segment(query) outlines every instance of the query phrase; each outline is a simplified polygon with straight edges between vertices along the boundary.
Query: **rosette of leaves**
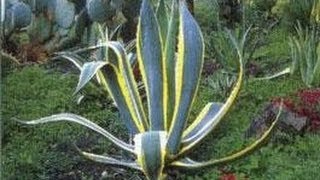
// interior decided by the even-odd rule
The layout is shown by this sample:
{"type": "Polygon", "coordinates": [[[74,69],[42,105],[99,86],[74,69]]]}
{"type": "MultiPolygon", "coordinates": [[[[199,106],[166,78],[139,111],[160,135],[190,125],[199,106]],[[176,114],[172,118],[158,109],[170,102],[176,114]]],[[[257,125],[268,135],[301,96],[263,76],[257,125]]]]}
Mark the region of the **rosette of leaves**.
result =
{"type": "Polygon", "coordinates": [[[129,64],[125,50],[119,42],[109,41],[104,45],[118,58],[110,59],[103,59],[91,62],[85,63],[79,78],[77,90],[81,89],[90,79],[96,75],[100,78],[101,83],[108,91],[117,105],[122,118],[125,122],[130,133],[134,135],[134,144],[128,143],[118,138],[96,124],[78,115],[66,113],[46,117],[36,120],[23,122],[30,125],[61,121],[71,121],[85,126],[103,135],[120,148],[131,153],[135,156],[135,161],[124,161],[108,156],[99,155],[86,152],[81,152],[84,156],[95,161],[111,165],[128,167],[142,171],[148,179],[161,179],[166,177],[167,170],[171,168],[182,168],[193,169],[226,163],[242,157],[257,148],[267,137],[275,125],[276,120],[271,126],[260,138],[251,145],[236,153],[222,158],[200,162],[190,159],[187,154],[206,137],[219,123],[230,108],[240,90],[243,77],[242,52],[238,50],[240,66],[238,78],[232,91],[225,103],[212,102],[207,104],[195,120],[188,124],[187,122],[197,91],[201,73],[204,56],[204,46],[203,39],[200,29],[188,9],[184,1],[173,1],[169,18],[165,9],[164,0],[160,0],[156,14],[148,0],[143,0],[141,7],[136,41],[138,62],[147,96],[147,110],[143,105],[137,89],[137,85],[134,79],[131,66],[129,64]],[[177,59],[176,57],[176,45],[178,45],[177,59]],[[166,24],[166,26],[159,26],[159,24],[166,24]]]}
{"type": "Polygon", "coordinates": [[[316,28],[307,29],[303,29],[299,22],[296,28],[297,36],[289,37],[289,43],[291,50],[291,56],[292,60],[291,73],[294,74],[298,72],[301,76],[302,81],[309,87],[318,87],[320,84],[320,37],[316,29],[316,28]]]}

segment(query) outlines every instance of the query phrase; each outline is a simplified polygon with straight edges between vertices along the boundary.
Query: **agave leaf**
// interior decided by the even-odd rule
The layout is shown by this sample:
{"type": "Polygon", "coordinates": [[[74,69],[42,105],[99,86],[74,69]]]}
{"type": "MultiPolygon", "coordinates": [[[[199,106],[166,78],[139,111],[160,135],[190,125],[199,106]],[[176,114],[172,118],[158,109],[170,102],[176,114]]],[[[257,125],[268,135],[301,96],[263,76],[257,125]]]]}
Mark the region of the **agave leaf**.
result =
{"type": "Polygon", "coordinates": [[[206,167],[209,166],[219,165],[234,161],[248,155],[261,146],[268,138],[270,136],[278,121],[282,111],[282,104],[279,109],[279,111],[274,122],[273,122],[269,128],[261,137],[245,148],[233,154],[226,157],[220,159],[216,159],[202,162],[198,162],[193,160],[189,158],[185,158],[180,160],[175,161],[170,165],[176,167],[181,167],[189,169],[200,168],[206,167]]]}
{"type": "Polygon", "coordinates": [[[159,0],[159,3],[157,7],[156,14],[159,24],[159,26],[161,34],[162,42],[166,43],[165,42],[165,40],[167,36],[168,26],[168,16],[166,8],[165,1],[163,0],[159,0]]]}
{"type": "Polygon", "coordinates": [[[292,73],[293,70],[292,65],[291,67],[287,67],[279,72],[276,73],[272,75],[266,77],[256,78],[254,79],[257,80],[270,80],[276,78],[292,73]]]}
{"type": "Polygon", "coordinates": [[[148,124],[141,99],[138,90],[138,86],[134,78],[133,72],[132,68],[128,59],[128,55],[126,54],[126,50],[122,47],[120,43],[116,42],[111,42],[110,41],[109,46],[115,53],[117,57],[118,61],[118,73],[122,73],[117,76],[122,76],[123,80],[124,80],[124,84],[122,84],[123,93],[127,93],[126,98],[127,101],[130,105],[129,109],[130,108],[132,108],[131,112],[136,116],[137,120],[142,127],[144,127],[140,129],[147,129],[149,125],[148,124]]]}
{"type": "Polygon", "coordinates": [[[168,122],[165,122],[167,132],[170,127],[170,126],[172,119],[175,101],[175,61],[176,45],[179,25],[179,10],[177,1],[172,1],[171,13],[170,18],[167,37],[165,42],[164,53],[164,62],[166,63],[165,67],[166,71],[166,82],[168,90],[167,93],[167,108],[166,106],[167,111],[166,120],[168,122]]]}
{"type": "MultiPolygon", "coordinates": [[[[317,53],[316,51],[317,56],[316,59],[317,57],[316,61],[317,61],[315,66],[314,69],[313,74],[314,72],[314,77],[313,82],[315,83],[312,83],[316,86],[320,86],[320,43],[319,41],[317,48],[317,53]]],[[[319,5],[320,7],[320,3],[318,3],[319,5]]]]}
{"type": "MultiPolygon", "coordinates": [[[[192,136],[192,141],[190,138],[187,142],[183,147],[178,156],[185,153],[197,144],[205,137],[215,128],[217,124],[219,124],[224,116],[228,111],[233,104],[238,94],[239,94],[242,83],[243,77],[243,66],[241,53],[238,49],[239,53],[239,64],[240,62],[239,69],[239,73],[237,81],[230,95],[226,101],[217,113],[213,113],[210,120],[208,120],[206,124],[198,131],[192,136]]],[[[212,110],[213,112],[216,110],[212,110]]]]}
{"type": "Polygon", "coordinates": [[[101,61],[91,61],[93,62],[88,62],[83,65],[79,78],[79,81],[76,89],[74,94],[75,94],[81,90],[94,76],[98,71],[99,70],[104,66],[108,64],[107,62],[101,61]]]}
{"type": "Polygon", "coordinates": [[[290,37],[289,40],[289,44],[291,51],[292,64],[291,65],[291,74],[297,73],[296,72],[298,68],[298,60],[297,49],[295,48],[295,44],[294,39],[290,37]]]}
{"type": "Polygon", "coordinates": [[[138,25],[137,38],[137,53],[140,71],[141,72],[146,91],[148,104],[150,126],[151,130],[164,130],[164,113],[165,110],[164,105],[164,95],[166,95],[166,88],[164,88],[165,69],[163,68],[162,55],[162,46],[160,34],[159,27],[157,20],[149,0],[143,0],[141,7],[140,16],[138,25]]]}
{"type": "Polygon", "coordinates": [[[198,116],[196,120],[184,131],[183,135],[183,139],[182,143],[185,145],[191,142],[196,138],[199,131],[204,131],[202,130],[206,127],[216,126],[215,120],[218,120],[214,118],[220,111],[223,105],[224,104],[218,103],[209,103],[202,111],[198,116]]]}
{"type": "Polygon", "coordinates": [[[53,59],[62,58],[63,58],[69,61],[75,65],[80,71],[82,70],[83,62],[84,62],[80,56],[74,53],[66,52],[61,52],[57,54],[58,56],[53,59]]]}
{"type": "Polygon", "coordinates": [[[34,125],[48,123],[52,122],[67,121],[77,123],[89,128],[98,133],[106,137],[107,138],[116,145],[121,148],[129,152],[134,153],[134,150],[132,145],[128,144],[114,136],[110,133],[101,127],[85,118],[74,114],[66,113],[60,113],[62,114],[58,114],[41,118],[36,120],[29,121],[25,121],[17,120],[18,122],[29,125],[34,125]]]}
{"type": "Polygon", "coordinates": [[[166,132],[164,131],[152,131],[144,133],[138,134],[137,134],[134,139],[135,143],[135,151],[137,156],[137,160],[138,164],[142,167],[144,173],[148,178],[149,179],[162,179],[163,175],[163,169],[165,165],[166,139],[167,141],[166,132]]]}
{"type": "Polygon", "coordinates": [[[120,73],[116,71],[114,67],[110,66],[106,66],[101,70],[108,76],[104,76],[102,72],[98,72],[98,76],[101,77],[102,81],[101,80],[102,85],[106,88],[112,98],[117,105],[121,118],[124,122],[130,134],[135,134],[138,132],[143,132],[144,130],[140,123],[137,119],[135,115],[135,114],[130,113],[132,112],[132,104],[128,103],[123,91],[123,88],[125,85],[124,81],[120,73]]]}
{"type": "Polygon", "coordinates": [[[176,62],[175,71],[175,85],[175,103],[173,117],[169,132],[168,146],[170,153],[175,154],[178,150],[180,145],[182,133],[189,115],[189,113],[197,91],[202,68],[204,55],[204,49],[203,38],[199,27],[193,17],[190,13],[185,3],[181,3],[180,10],[180,19],[179,34],[178,57],[176,62]]]}
{"type": "Polygon", "coordinates": [[[140,97],[137,89],[137,85],[132,74],[132,70],[127,58],[128,57],[124,49],[119,42],[109,41],[106,43],[102,43],[80,50],[83,51],[94,50],[102,47],[106,47],[111,48],[116,55],[117,58],[110,60],[106,60],[105,65],[101,65],[104,68],[99,67],[99,65],[103,61],[95,61],[90,63],[97,65],[92,65],[91,69],[97,70],[90,72],[90,76],[88,75],[84,77],[81,84],[85,84],[92,78],[92,74],[96,74],[99,81],[110,95],[118,106],[121,115],[124,120],[127,127],[129,131],[129,133],[134,134],[138,132],[144,132],[148,125],[145,115],[140,97]],[[104,73],[99,70],[100,68],[104,73]]]}
{"type": "Polygon", "coordinates": [[[110,157],[107,156],[94,154],[82,151],[78,148],[77,149],[81,154],[87,158],[96,162],[102,163],[110,165],[118,166],[122,166],[138,170],[142,170],[136,162],[127,162],[123,161],[110,157]]]}

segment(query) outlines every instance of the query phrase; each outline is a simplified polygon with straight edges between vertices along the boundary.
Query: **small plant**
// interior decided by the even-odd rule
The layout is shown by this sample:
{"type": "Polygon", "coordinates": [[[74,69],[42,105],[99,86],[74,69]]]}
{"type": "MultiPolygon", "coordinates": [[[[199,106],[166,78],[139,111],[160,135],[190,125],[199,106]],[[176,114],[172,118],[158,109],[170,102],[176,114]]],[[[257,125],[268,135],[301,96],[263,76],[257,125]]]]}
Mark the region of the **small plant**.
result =
{"type": "Polygon", "coordinates": [[[315,86],[320,86],[320,42],[319,35],[314,28],[304,30],[299,23],[296,28],[297,36],[291,37],[290,38],[289,44],[291,48],[291,52],[292,64],[291,73],[295,73],[299,72],[303,81],[308,87],[315,86]]]}
{"type": "Polygon", "coordinates": [[[290,29],[293,29],[295,25],[296,21],[300,21],[304,27],[310,26],[311,25],[316,22],[314,18],[316,18],[317,14],[315,10],[314,9],[316,5],[318,0],[303,0],[305,1],[297,0],[276,0],[276,2],[273,8],[272,9],[272,13],[280,19],[281,19],[281,24],[290,29]]]}
{"type": "Polygon", "coordinates": [[[256,32],[252,32],[250,27],[246,29],[243,27],[238,27],[233,30],[225,29],[220,27],[217,31],[213,31],[211,37],[212,41],[209,43],[213,44],[214,51],[214,55],[218,62],[223,65],[224,68],[230,71],[234,71],[237,69],[238,63],[235,59],[237,59],[237,49],[234,44],[234,38],[237,42],[241,42],[241,49],[243,57],[243,64],[246,65],[250,61],[252,56],[253,56],[258,44],[260,40],[256,32]],[[253,34],[255,36],[248,37],[253,34]],[[249,36],[249,31],[251,33],[249,36]]]}
{"type": "Polygon", "coordinates": [[[94,75],[98,76],[102,85],[109,93],[117,104],[121,117],[125,122],[130,134],[134,134],[134,144],[128,143],[116,137],[101,127],[83,117],[73,114],[66,113],[54,115],[36,120],[23,122],[30,125],[61,121],[68,121],[77,123],[87,127],[101,134],[122,149],[136,156],[134,161],[123,161],[107,156],[98,155],[86,152],[81,152],[84,156],[95,161],[113,165],[128,167],[142,171],[148,179],[161,179],[166,177],[167,170],[173,168],[180,168],[193,169],[226,163],[233,161],[246,155],[259,146],[270,134],[277,120],[271,126],[260,138],[251,145],[232,155],[219,159],[198,162],[188,158],[187,154],[207,136],[218,124],[230,108],[240,90],[243,77],[242,53],[238,46],[239,63],[239,75],[234,87],[225,103],[208,103],[194,121],[188,124],[189,115],[197,92],[204,56],[204,48],[202,35],[199,27],[189,11],[184,1],[173,1],[169,20],[167,19],[164,1],[160,0],[159,7],[156,14],[148,0],[143,0],[141,7],[136,41],[138,62],[147,96],[147,110],[143,105],[137,89],[137,84],[133,76],[132,69],[128,62],[126,52],[120,43],[112,41],[107,42],[103,45],[110,49],[110,53],[114,53],[117,58],[103,59],[83,64],[76,92],[86,85],[94,75]],[[159,22],[167,22],[165,26],[159,26],[159,22]],[[178,43],[177,59],[175,50],[178,43]],[[167,33],[162,34],[164,27],[167,33]]]}

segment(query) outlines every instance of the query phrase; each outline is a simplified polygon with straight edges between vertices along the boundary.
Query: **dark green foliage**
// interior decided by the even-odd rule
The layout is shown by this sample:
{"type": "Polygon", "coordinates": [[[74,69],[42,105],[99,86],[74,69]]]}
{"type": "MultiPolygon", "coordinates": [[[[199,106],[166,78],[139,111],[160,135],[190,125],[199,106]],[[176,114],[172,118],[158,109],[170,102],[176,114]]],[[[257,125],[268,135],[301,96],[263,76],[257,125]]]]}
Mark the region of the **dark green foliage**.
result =
{"type": "Polygon", "coordinates": [[[289,29],[293,30],[295,25],[297,21],[301,22],[303,27],[309,26],[312,22],[310,21],[312,9],[314,4],[317,0],[282,0],[284,1],[278,0],[274,7],[272,9],[273,14],[275,14],[281,21],[282,25],[286,26],[284,27],[289,27],[289,29]]]}

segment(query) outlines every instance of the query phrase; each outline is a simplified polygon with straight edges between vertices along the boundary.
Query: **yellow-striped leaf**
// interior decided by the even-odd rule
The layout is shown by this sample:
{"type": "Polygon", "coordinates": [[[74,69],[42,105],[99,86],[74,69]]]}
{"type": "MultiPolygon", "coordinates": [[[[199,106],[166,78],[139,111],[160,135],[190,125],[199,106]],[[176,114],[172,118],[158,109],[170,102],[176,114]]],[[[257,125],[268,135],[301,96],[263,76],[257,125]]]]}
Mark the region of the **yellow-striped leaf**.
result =
{"type": "Polygon", "coordinates": [[[166,71],[166,76],[167,76],[165,84],[166,85],[168,90],[167,93],[167,106],[164,108],[167,109],[166,120],[168,122],[165,122],[167,132],[170,127],[170,126],[172,119],[174,109],[175,101],[175,71],[176,51],[176,47],[177,39],[179,24],[179,10],[177,1],[172,1],[171,11],[169,24],[167,37],[166,38],[164,50],[164,62],[167,64],[165,65],[166,71]]]}
{"type": "Polygon", "coordinates": [[[48,123],[54,122],[67,121],[77,123],[91,129],[96,132],[104,136],[114,143],[116,145],[125,150],[129,152],[134,153],[134,150],[132,145],[128,144],[114,136],[110,133],[102,128],[96,124],[83,117],[74,114],[66,113],[60,113],[62,114],[58,114],[34,120],[29,121],[25,121],[17,120],[21,123],[29,125],[34,125],[48,123]]]}
{"type": "Polygon", "coordinates": [[[143,0],[141,7],[138,27],[137,38],[137,52],[139,67],[141,72],[147,95],[148,106],[149,114],[149,118],[151,130],[164,130],[164,110],[164,97],[166,94],[164,86],[165,70],[163,67],[162,54],[162,46],[159,27],[156,17],[149,0],[143,0]]]}
{"type": "Polygon", "coordinates": [[[180,167],[188,169],[192,169],[201,168],[209,166],[219,165],[231,162],[241,158],[248,155],[261,146],[268,138],[271,134],[276,125],[279,120],[280,115],[282,111],[282,106],[281,104],[279,111],[275,120],[271,125],[269,128],[261,137],[245,148],[233,154],[223,158],[217,159],[201,162],[195,161],[189,158],[186,158],[180,159],[171,163],[171,166],[176,167],[180,167]]]}
{"type": "Polygon", "coordinates": [[[185,144],[189,142],[195,140],[193,139],[197,137],[198,132],[203,132],[206,127],[210,127],[211,124],[214,124],[216,119],[213,118],[219,113],[223,104],[219,103],[209,103],[202,111],[198,116],[196,120],[185,130],[183,134],[183,138],[182,143],[185,144]]]}
{"type": "Polygon", "coordinates": [[[167,36],[168,26],[168,18],[165,2],[164,0],[159,0],[159,4],[158,4],[156,13],[159,24],[159,26],[161,34],[162,41],[165,43],[165,40],[167,36]]]}
{"type": "Polygon", "coordinates": [[[204,49],[203,38],[199,27],[191,14],[188,10],[186,4],[182,2],[180,5],[180,19],[178,44],[178,56],[175,67],[175,104],[172,123],[171,124],[169,133],[168,146],[171,154],[176,154],[180,146],[181,139],[182,133],[189,115],[189,113],[197,91],[203,62],[204,54],[204,49]]]}

